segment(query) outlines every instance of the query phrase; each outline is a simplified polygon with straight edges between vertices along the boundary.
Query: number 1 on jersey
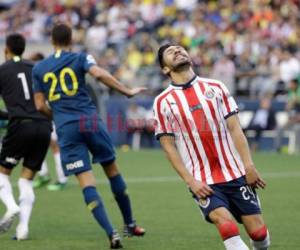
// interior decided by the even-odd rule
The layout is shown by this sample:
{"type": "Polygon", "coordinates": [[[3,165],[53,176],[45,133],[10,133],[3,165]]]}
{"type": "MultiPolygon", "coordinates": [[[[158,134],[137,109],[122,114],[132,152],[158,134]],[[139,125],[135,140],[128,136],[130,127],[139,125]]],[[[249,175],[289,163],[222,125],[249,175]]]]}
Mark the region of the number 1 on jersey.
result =
{"type": "Polygon", "coordinates": [[[23,90],[24,92],[25,100],[30,100],[30,92],[29,90],[27,81],[25,73],[18,73],[17,76],[21,81],[23,90]]]}

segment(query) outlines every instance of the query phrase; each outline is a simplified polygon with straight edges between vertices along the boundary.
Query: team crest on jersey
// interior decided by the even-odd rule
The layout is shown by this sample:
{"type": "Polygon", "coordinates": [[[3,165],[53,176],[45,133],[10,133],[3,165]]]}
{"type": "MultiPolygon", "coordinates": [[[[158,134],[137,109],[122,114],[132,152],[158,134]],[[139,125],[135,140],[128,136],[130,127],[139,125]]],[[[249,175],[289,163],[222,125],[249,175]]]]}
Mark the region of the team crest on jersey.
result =
{"type": "Polygon", "coordinates": [[[207,208],[209,206],[210,202],[210,198],[201,198],[198,200],[198,204],[203,208],[207,208]]]}
{"type": "Polygon", "coordinates": [[[211,90],[207,90],[204,95],[206,95],[204,96],[208,99],[210,99],[214,98],[215,94],[213,90],[209,89],[211,90]]]}

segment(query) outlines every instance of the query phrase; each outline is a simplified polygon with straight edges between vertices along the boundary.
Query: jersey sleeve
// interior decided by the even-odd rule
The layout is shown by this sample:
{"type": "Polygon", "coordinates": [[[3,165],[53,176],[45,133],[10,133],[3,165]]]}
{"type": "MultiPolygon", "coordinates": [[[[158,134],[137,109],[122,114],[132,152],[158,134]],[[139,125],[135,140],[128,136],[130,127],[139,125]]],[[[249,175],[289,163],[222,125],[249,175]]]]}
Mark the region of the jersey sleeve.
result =
{"type": "Polygon", "coordinates": [[[44,92],[43,83],[38,74],[36,66],[34,66],[32,70],[32,88],[34,93],[40,92],[44,92]]]}
{"type": "Polygon", "coordinates": [[[90,54],[86,54],[84,53],[82,54],[83,58],[83,68],[85,72],[88,72],[91,66],[95,65],[97,64],[95,58],[90,54]]]}
{"type": "Polygon", "coordinates": [[[221,104],[224,118],[226,119],[233,115],[238,113],[239,111],[237,104],[235,100],[225,85],[226,84],[224,84],[220,82],[219,84],[221,92],[222,99],[221,100],[221,104]]]}
{"type": "Polygon", "coordinates": [[[158,140],[161,136],[167,135],[174,136],[175,136],[174,132],[172,128],[172,125],[169,118],[167,114],[167,106],[165,101],[160,99],[156,99],[154,102],[153,107],[153,111],[154,125],[155,135],[158,140]]]}

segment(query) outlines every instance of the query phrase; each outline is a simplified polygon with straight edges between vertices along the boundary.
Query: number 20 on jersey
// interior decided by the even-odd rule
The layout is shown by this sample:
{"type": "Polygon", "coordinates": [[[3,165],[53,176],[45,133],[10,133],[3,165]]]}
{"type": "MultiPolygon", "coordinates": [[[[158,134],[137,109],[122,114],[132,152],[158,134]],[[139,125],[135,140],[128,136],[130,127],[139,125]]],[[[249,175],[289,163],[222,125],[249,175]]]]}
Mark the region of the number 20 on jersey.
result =
{"type": "Polygon", "coordinates": [[[63,93],[67,95],[68,96],[73,96],[77,93],[78,89],[78,80],[75,73],[71,68],[67,67],[61,70],[58,77],[52,72],[49,72],[44,75],[43,80],[44,83],[49,83],[49,80],[51,85],[49,90],[48,101],[50,102],[59,100],[61,98],[61,94],[57,92],[57,88],[58,82],[60,85],[63,93]],[[66,76],[69,76],[71,80],[72,85],[70,89],[68,87],[66,81],[66,76]]]}

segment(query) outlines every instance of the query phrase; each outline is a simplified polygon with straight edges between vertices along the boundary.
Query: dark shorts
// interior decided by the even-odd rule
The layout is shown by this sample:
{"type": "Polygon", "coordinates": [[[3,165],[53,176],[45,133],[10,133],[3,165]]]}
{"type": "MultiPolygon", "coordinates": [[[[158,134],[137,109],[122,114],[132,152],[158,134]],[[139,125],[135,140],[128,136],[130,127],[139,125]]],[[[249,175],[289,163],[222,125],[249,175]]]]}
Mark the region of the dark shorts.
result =
{"type": "Polygon", "coordinates": [[[23,166],[24,166],[34,171],[39,171],[48,149],[50,141],[50,136],[52,128],[50,122],[41,120],[23,120],[15,119],[10,121],[8,125],[7,132],[4,138],[0,155],[0,165],[6,168],[11,169],[15,167],[23,157],[23,166]]]}
{"type": "Polygon", "coordinates": [[[115,153],[113,145],[111,140],[102,121],[99,119],[95,121],[85,121],[85,125],[80,124],[80,122],[74,122],[68,123],[57,129],[58,141],[60,147],[62,163],[64,172],[66,176],[70,175],[77,174],[91,170],[91,165],[89,157],[89,151],[93,157],[93,163],[99,163],[103,165],[113,162],[115,159],[115,153]]]}
{"type": "Polygon", "coordinates": [[[198,199],[193,193],[193,197],[199,206],[205,218],[208,222],[212,222],[209,218],[209,213],[217,208],[222,207],[226,207],[240,224],[241,222],[241,216],[246,215],[261,214],[260,202],[258,197],[255,191],[251,187],[247,185],[245,177],[241,177],[237,179],[226,183],[210,185],[210,187],[214,190],[214,194],[204,199],[198,199]]]}

